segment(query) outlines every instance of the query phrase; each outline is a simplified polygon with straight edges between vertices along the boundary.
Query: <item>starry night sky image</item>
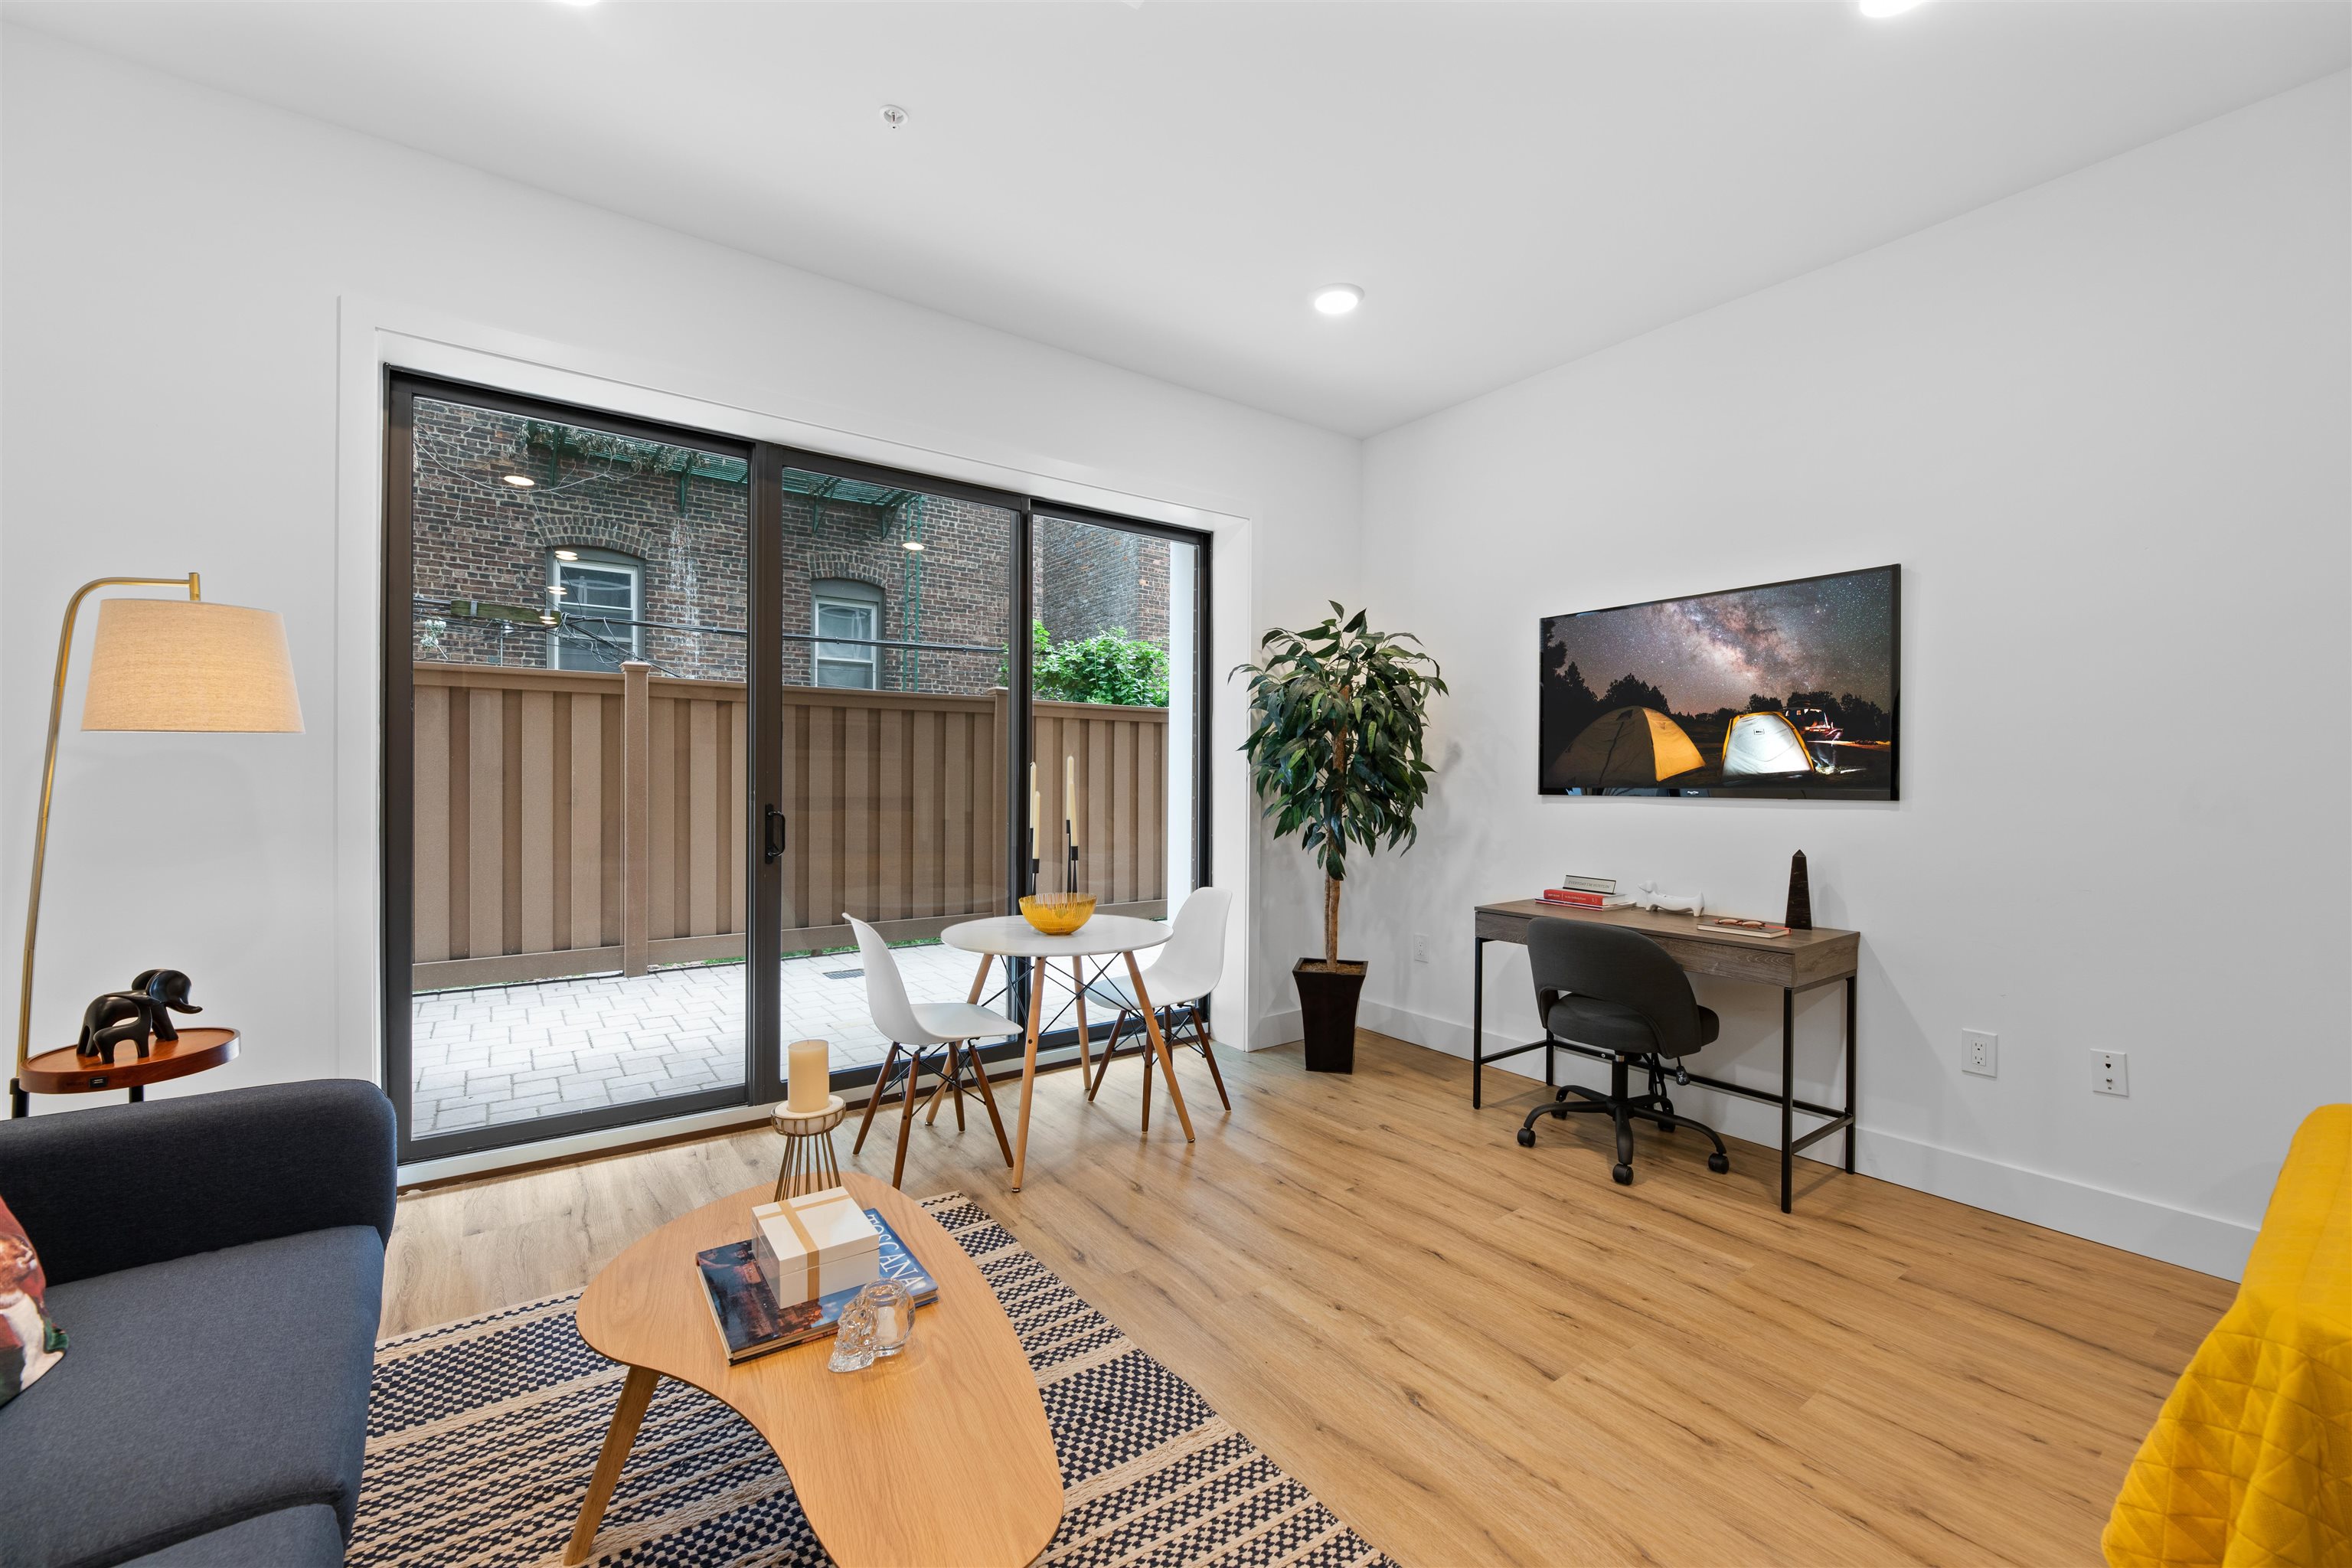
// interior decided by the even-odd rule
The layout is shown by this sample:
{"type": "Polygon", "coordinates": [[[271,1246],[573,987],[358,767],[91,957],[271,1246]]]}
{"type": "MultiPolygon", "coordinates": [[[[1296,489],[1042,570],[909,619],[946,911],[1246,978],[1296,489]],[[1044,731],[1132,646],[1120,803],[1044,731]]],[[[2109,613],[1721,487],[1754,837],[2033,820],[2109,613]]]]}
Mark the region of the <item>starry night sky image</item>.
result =
{"type": "Polygon", "coordinates": [[[1893,797],[1899,569],[1890,567],[1548,618],[1542,624],[1542,789],[1548,793],[1690,792],[1893,797]],[[1744,713],[1782,711],[1806,744],[1798,754],[1773,721],[1772,742],[1799,758],[1776,778],[1723,777],[1726,736],[1744,713]],[[1589,728],[1607,720],[1612,737],[1633,737],[1621,715],[1629,707],[1647,708],[1672,719],[1622,744],[1577,740],[1589,728]],[[1637,777],[1627,776],[1627,758],[1638,750],[1637,777]]]}

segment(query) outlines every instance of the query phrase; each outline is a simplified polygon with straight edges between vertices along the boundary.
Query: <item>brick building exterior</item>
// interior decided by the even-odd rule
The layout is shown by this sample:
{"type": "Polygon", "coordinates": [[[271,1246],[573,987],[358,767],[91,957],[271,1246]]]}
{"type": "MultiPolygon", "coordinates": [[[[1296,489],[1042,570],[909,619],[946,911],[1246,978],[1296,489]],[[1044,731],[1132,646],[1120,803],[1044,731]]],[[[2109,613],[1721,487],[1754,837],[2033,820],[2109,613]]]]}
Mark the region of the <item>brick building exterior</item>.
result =
{"type": "MultiPolygon", "coordinates": [[[[728,680],[744,679],[749,498],[742,462],[424,397],[416,400],[413,501],[414,651],[419,660],[604,668],[625,653],[647,658],[667,674],[728,680]],[[540,620],[551,603],[572,629],[556,633],[540,620]]],[[[793,472],[785,479],[782,680],[791,686],[832,683],[961,694],[986,690],[1001,682],[1013,514],[1000,508],[793,472]],[[905,650],[811,641],[822,630],[988,651],[905,650]]],[[[1168,547],[1161,540],[1041,519],[1032,583],[1039,616],[1057,642],[1116,628],[1167,647],[1168,547]]]]}
{"type": "Polygon", "coordinates": [[[1160,539],[1045,518],[1037,521],[1033,554],[1033,599],[1038,616],[1056,643],[1118,630],[1166,650],[1169,645],[1169,544],[1160,539]]]}

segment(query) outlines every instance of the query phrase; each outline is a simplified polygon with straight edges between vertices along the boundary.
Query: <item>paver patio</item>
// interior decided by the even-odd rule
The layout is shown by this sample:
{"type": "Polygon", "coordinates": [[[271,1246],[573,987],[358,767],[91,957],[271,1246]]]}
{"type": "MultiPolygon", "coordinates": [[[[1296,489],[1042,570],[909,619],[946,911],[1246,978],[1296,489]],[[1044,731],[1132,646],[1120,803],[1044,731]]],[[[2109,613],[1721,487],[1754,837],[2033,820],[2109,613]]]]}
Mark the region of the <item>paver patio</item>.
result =
{"type": "MultiPolygon", "coordinates": [[[[745,986],[740,963],[662,969],[639,976],[607,975],[420,994],[413,1002],[414,1136],[421,1137],[546,1115],[618,1105],[742,1082],[745,986]]],[[[881,1062],[889,1044],[870,1021],[858,955],[848,952],[787,959],[781,964],[782,1039],[825,1037],[835,1069],[881,1062]]],[[[913,1000],[961,1002],[968,994],[976,961],[969,954],[934,943],[895,950],[913,1000]]]]}

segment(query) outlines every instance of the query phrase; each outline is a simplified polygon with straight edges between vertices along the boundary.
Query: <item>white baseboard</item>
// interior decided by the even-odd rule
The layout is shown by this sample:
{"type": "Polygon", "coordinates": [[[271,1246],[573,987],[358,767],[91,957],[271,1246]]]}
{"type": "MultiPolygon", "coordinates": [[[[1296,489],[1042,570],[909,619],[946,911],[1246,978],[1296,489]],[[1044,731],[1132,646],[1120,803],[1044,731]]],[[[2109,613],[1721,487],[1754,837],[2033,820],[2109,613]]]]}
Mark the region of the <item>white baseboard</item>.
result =
{"type": "MultiPolygon", "coordinates": [[[[2251,1226],[1863,1126],[1856,1139],[1856,1170],[1865,1174],[2010,1217],[2232,1280],[2240,1278],[2257,1231],[2251,1226]]],[[[1772,1108],[1693,1086],[1675,1091],[1678,1105],[1728,1135],[1778,1145],[1777,1114],[1772,1108]]],[[[1366,999],[1360,1011],[1360,1026],[1466,1060],[1470,1054],[1468,1027],[1366,999]]],[[[1832,1136],[1799,1158],[1833,1163],[1842,1157],[1842,1139],[1832,1136]]],[[[1535,1055],[1514,1059],[1504,1070],[1525,1070],[1541,1058],[1535,1055]]],[[[1520,1042],[1494,1040],[1489,1045],[1505,1049],[1520,1042]]]]}
{"type": "Polygon", "coordinates": [[[1299,1008],[1292,1008],[1260,1016],[1249,1031],[1249,1049],[1262,1049],[1298,1040],[1303,1035],[1303,1018],[1299,1008]]]}

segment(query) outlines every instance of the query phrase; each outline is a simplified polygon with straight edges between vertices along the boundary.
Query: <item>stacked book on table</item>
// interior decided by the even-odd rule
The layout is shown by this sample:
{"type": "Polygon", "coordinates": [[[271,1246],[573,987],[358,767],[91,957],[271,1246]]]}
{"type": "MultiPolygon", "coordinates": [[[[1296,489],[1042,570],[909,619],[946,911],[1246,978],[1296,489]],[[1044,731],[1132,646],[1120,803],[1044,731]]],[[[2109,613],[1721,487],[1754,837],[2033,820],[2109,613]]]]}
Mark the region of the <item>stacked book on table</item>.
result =
{"type": "Polygon", "coordinates": [[[749,1239],[701,1251],[696,1260],[730,1365],[834,1333],[844,1309],[866,1285],[887,1277],[906,1286],[917,1308],[937,1300],[939,1287],[877,1209],[860,1208],[845,1188],[835,1187],[753,1208],[757,1233],[749,1239]]]}
{"type": "Polygon", "coordinates": [[[1633,907],[1633,899],[1617,895],[1615,879],[1570,875],[1561,879],[1559,887],[1544,889],[1541,896],[1544,901],[1569,907],[1601,910],[1633,907]]]}

